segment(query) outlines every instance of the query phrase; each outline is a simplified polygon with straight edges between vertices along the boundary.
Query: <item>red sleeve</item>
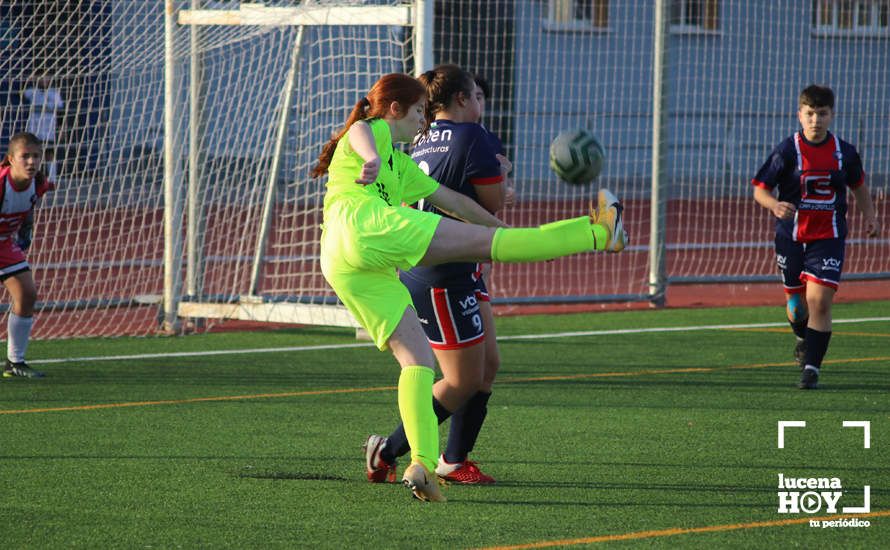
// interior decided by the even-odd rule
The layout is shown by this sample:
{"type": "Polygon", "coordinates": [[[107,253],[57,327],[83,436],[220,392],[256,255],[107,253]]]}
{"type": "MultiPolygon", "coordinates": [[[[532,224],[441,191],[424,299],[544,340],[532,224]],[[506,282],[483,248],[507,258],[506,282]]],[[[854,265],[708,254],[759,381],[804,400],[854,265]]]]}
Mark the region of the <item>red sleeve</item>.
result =
{"type": "Polygon", "coordinates": [[[38,197],[41,197],[49,191],[55,190],[55,184],[47,179],[41,175],[35,182],[35,191],[38,197]]]}
{"type": "Polygon", "coordinates": [[[773,187],[770,186],[764,182],[761,181],[756,179],[752,179],[751,184],[757,187],[759,187],[769,191],[772,191],[773,187]]]}
{"type": "Polygon", "coordinates": [[[496,176],[486,177],[470,178],[469,180],[472,185],[491,185],[500,183],[504,180],[503,175],[498,175],[496,176]]]}

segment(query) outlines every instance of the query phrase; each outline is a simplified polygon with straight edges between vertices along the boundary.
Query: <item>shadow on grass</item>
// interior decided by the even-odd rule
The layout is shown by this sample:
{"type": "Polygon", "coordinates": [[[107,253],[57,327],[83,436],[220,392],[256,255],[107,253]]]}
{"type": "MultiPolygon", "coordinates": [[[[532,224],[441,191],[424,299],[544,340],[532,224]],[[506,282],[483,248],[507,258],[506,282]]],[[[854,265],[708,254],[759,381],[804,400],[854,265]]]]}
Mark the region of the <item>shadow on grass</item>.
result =
{"type": "Polygon", "coordinates": [[[278,480],[328,481],[342,481],[349,482],[356,480],[338,476],[334,476],[325,474],[306,472],[291,472],[269,471],[257,471],[255,472],[238,472],[237,477],[245,479],[278,480]]]}

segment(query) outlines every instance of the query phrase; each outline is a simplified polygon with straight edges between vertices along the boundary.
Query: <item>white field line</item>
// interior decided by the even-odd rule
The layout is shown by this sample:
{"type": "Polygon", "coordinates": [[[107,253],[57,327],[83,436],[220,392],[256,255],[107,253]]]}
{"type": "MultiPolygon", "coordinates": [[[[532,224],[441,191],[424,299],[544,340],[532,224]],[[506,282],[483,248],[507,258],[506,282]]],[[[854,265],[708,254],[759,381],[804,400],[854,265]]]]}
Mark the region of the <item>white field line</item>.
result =
{"type": "MultiPolygon", "coordinates": [[[[222,350],[105,356],[60,358],[36,360],[29,360],[29,364],[50,364],[74,362],[115,361],[167,358],[217,356],[221,355],[296,352],[372,347],[372,343],[344,343],[337,344],[283,347],[222,350]]],[[[497,341],[522,340],[532,340],[573,337],[615,335],[651,333],[687,332],[698,331],[785,327],[788,323],[756,323],[752,324],[735,324],[641,328],[581,331],[504,336],[499,336],[497,341]]],[[[889,322],[890,317],[861,318],[833,320],[833,324],[867,323],[872,322],[889,322]]]]}

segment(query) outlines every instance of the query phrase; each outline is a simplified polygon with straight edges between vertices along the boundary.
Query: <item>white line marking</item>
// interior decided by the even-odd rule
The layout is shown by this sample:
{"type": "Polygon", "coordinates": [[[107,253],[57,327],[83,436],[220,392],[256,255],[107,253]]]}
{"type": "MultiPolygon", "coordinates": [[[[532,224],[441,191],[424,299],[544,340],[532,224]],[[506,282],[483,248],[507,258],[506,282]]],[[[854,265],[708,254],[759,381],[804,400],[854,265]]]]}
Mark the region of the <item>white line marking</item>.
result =
{"type": "MultiPolygon", "coordinates": [[[[788,323],[755,323],[753,324],[713,325],[678,327],[665,327],[622,329],[591,331],[585,331],[530,335],[519,335],[498,337],[499,340],[542,339],[564,337],[609,335],[624,334],[671,332],[735,329],[785,327],[788,323]]],[[[848,319],[832,321],[836,324],[850,323],[883,322],[890,321],[890,317],[877,317],[873,318],[848,319]]]]}
{"type": "Polygon", "coordinates": [[[862,448],[869,449],[870,447],[870,421],[849,421],[845,420],[841,422],[843,427],[858,427],[863,429],[864,433],[864,447],[862,448]]]}
{"type": "Polygon", "coordinates": [[[779,449],[783,449],[785,447],[784,442],[784,430],[789,427],[802,428],[806,428],[806,421],[777,421],[778,439],[777,445],[779,449]]]}
{"type": "MultiPolygon", "coordinates": [[[[29,360],[28,364],[51,364],[75,362],[115,361],[166,358],[216,356],[222,355],[295,352],[373,347],[373,343],[343,343],[337,344],[267,348],[202,351],[90,357],[76,357],[34,360],[29,360]]],[[[707,325],[678,327],[662,327],[566,332],[557,333],[498,336],[497,341],[520,340],[531,340],[574,337],[650,333],[682,332],[735,329],[785,327],[788,323],[756,323],[750,324],[707,325]]],[[[890,317],[874,317],[868,318],[833,320],[834,324],[880,322],[889,322],[890,317]]]]}

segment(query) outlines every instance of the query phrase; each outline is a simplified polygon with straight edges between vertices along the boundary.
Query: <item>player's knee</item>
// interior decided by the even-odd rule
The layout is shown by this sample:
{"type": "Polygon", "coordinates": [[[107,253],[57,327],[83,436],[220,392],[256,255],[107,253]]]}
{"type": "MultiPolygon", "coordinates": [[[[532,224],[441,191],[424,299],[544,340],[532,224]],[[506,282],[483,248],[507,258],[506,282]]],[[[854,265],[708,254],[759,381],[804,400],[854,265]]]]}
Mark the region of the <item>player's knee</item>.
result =
{"type": "Polygon", "coordinates": [[[492,356],[487,356],[484,365],[483,386],[490,386],[494,380],[500,367],[500,357],[496,354],[492,356]]]}
{"type": "Polygon", "coordinates": [[[473,395],[478,391],[479,385],[477,381],[473,379],[465,377],[458,378],[460,379],[445,380],[446,388],[445,394],[450,398],[448,400],[453,406],[454,411],[461,406],[473,395]]]}
{"type": "Polygon", "coordinates": [[[34,311],[35,306],[37,299],[37,294],[34,288],[23,287],[12,296],[12,310],[16,315],[23,316],[32,316],[34,311]]]}
{"type": "Polygon", "coordinates": [[[481,361],[474,360],[469,358],[462,358],[455,360],[443,362],[440,357],[440,365],[443,376],[442,382],[448,386],[453,393],[467,393],[471,394],[478,389],[482,382],[484,372],[481,361]]]}
{"type": "Polygon", "coordinates": [[[799,322],[807,319],[809,315],[807,303],[802,294],[798,293],[789,295],[787,301],[787,309],[788,317],[791,322],[799,322]]]}
{"type": "Polygon", "coordinates": [[[419,346],[400,346],[394,345],[392,339],[389,344],[394,356],[401,366],[425,366],[435,370],[436,361],[431,349],[427,350],[419,346]]]}
{"type": "Polygon", "coordinates": [[[466,397],[468,398],[480,390],[484,386],[486,372],[484,368],[484,362],[478,369],[474,369],[467,373],[468,375],[462,379],[462,387],[467,393],[466,397]]]}
{"type": "Polygon", "coordinates": [[[832,299],[830,295],[820,294],[808,299],[809,307],[811,311],[811,315],[821,317],[819,318],[824,318],[831,314],[832,299]]]}

